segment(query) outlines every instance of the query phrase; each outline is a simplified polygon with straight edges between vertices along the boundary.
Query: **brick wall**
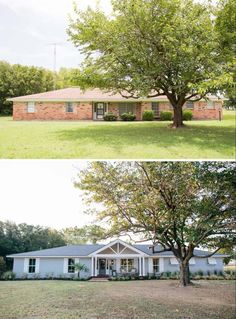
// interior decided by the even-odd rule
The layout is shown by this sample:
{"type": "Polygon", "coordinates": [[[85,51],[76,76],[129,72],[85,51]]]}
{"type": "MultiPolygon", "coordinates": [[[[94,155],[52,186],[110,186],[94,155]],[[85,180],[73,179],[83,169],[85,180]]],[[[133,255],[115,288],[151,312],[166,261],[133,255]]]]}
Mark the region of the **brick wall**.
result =
{"type": "MultiPolygon", "coordinates": [[[[35,103],[35,113],[27,113],[27,103],[19,102],[15,102],[13,106],[13,119],[16,120],[93,120],[93,109],[92,102],[82,102],[74,103],[74,113],[67,113],[65,103],[61,102],[39,102],[35,103]]],[[[222,102],[214,102],[214,108],[212,109],[207,108],[207,103],[203,101],[194,103],[194,109],[192,110],[194,119],[213,119],[218,120],[220,115],[222,118],[222,102]]],[[[136,117],[138,121],[142,119],[142,113],[146,110],[151,110],[151,102],[143,102],[139,103],[136,103],[135,111],[136,117]]],[[[119,117],[119,110],[118,103],[109,103],[108,112],[115,114],[119,117]]],[[[172,106],[167,102],[159,102],[160,112],[169,110],[173,112],[172,106]]]]}
{"type": "Polygon", "coordinates": [[[92,103],[84,102],[78,103],[74,103],[74,113],[67,113],[65,103],[61,102],[39,102],[35,103],[35,113],[27,113],[27,103],[23,103],[15,102],[13,106],[13,119],[16,120],[92,120],[93,116],[92,117],[93,110],[92,103]]]}

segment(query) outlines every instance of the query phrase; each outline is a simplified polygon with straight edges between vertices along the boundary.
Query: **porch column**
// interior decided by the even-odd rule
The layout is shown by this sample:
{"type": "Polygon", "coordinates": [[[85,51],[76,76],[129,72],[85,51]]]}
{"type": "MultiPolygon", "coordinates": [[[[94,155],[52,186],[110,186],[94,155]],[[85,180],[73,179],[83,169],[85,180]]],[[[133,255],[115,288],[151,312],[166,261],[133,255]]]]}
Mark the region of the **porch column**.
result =
{"type": "Polygon", "coordinates": [[[139,257],[139,276],[142,276],[142,268],[141,261],[141,257],[139,257]]]}
{"type": "Polygon", "coordinates": [[[143,276],[145,276],[145,257],[143,257],[143,276]]]}
{"type": "Polygon", "coordinates": [[[95,276],[97,277],[98,272],[97,265],[97,257],[95,257],[95,276]]]}
{"type": "Polygon", "coordinates": [[[120,258],[117,258],[116,261],[116,270],[117,274],[120,273],[120,269],[121,265],[120,267],[121,263],[121,262],[120,258]]]}
{"type": "Polygon", "coordinates": [[[94,274],[94,257],[92,257],[91,260],[91,275],[93,278],[94,274]]]}

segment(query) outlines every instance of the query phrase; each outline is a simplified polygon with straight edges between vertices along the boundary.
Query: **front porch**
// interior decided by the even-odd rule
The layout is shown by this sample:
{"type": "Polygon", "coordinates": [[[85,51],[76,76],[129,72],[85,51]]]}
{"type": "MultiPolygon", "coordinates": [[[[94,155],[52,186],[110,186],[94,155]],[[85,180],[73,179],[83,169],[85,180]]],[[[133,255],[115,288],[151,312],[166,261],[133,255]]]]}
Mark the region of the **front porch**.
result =
{"type": "Polygon", "coordinates": [[[127,258],[120,257],[118,258],[114,256],[107,258],[107,256],[100,256],[98,257],[92,257],[92,261],[91,276],[94,277],[106,277],[104,276],[113,277],[122,276],[127,277],[125,276],[137,277],[137,276],[141,277],[147,275],[145,264],[145,257],[139,257],[127,256],[127,258]]]}
{"type": "Polygon", "coordinates": [[[109,113],[116,115],[118,120],[122,119],[121,118],[121,115],[125,113],[131,113],[135,115],[137,121],[141,121],[142,119],[142,115],[145,110],[152,110],[154,113],[155,119],[159,119],[160,117],[160,111],[159,104],[154,102],[155,103],[149,102],[94,102],[93,105],[93,120],[97,121],[102,120],[103,120],[105,115],[109,113]]]}
{"type": "Polygon", "coordinates": [[[107,276],[111,277],[122,276],[126,276],[141,277],[146,275],[148,271],[147,269],[148,255],[137,249],[119,240],[118,240],[107,245],[101,249],[91,254],[91,277],[103,277],[107,276]]]}

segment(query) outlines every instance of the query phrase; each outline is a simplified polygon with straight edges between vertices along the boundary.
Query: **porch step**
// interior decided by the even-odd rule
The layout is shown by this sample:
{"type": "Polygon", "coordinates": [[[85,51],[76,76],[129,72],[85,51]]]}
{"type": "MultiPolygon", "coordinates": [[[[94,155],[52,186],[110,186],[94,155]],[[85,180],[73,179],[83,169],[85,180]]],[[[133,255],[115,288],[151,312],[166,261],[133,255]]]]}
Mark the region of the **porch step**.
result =
{"type": "Polygon", "coordinates": [[[95,278],[92,278],[88,281],[93,282],[108,282],[109,281],[107,277],[99,277],[101,278],[97,277],[93,277],[95,278]]]}

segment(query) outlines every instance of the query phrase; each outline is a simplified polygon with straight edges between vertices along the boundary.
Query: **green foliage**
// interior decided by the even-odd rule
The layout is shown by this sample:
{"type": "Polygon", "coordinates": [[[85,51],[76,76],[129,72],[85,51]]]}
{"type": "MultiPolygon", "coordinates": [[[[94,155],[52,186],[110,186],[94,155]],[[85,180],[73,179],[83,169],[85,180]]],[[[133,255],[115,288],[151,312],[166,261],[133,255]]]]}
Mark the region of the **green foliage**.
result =
{"type": "MultiPolygon", "coordinates": [[[[213,93],[227,84],[232,82],[232,75],[225,70],[225,60],[223,55],[219,55],[219,38],[214,26],[214,14],[212,6],[208,2],[189,0],[168,0],[164,1],[156,0],[112,0],[113,10],[112,14],[107,15],[98,8],[93,11],[90,7],[85,11],[80,11],[75,7],[75,17],[70,22],[68,33],[71,40],[78,49],[86,56],[82,72],[85,86],[105,88],[117,92],[124,92],[128,98],[133,97],[167,95],[174,109],[181,110],[185,102],[190,99],[198,100],[209,92],[213,93]]],[[[174,114],[174,126],[182,126],[181,112],[174,114]]]]}
{"type": "Polygon", "coordinates": [[[104,239],[106,237],[106,233],[105,229],[100,226],[96,225],[87,225],[81,228],[77,227],[75,227],[67,228],[62,230],[62,234],[64,239],[67,244],[71,244],[73,245],[78,244],[82,244],[91,243],[95,244],[100,240],[104,239]]]}
{"type": "Polygon", "coordinates": [[[1,278],[3,274],[6,270],[6,264],[5,260],[1,255],[0,257],[0,278],[1,278]]]}
{"type": "Polygon", "coordinates": [[[171,121],[173,117],[173,113],[170,111],[161,111],[160,114],[160,120],[163,121],[171,121]]]}
{"type": "Polygon", "coordinates": [[[11,97],[20,96],[48,91],[52,90],[54,86],[54,74],[50,71],[42,68],[34,67],[24,66],[17,64],[12,65],[4,61],[0,61],[0,114],[8,115],[12,114],[12,103],[5,100],[11,97]]]}
{"type": "Polygon", "coordinates": [[[112,113],[109,113],[104,116],[104,121],[117,121],[117,115],[116,115],[112,113]]]}
{"type": "Polygon", "coordinates": [[[89,272],[89,268],[84,264],[80,263],[75,263],[74,267],[75,271],[78,271],[78,278],[80,278],[80,273],[83,272],[89,272]]]}
{"type": "Polygon", "coordinates": [[[124,121],[134,121],[136,119],[136,115],[132,113],[124,113],[120,116],[123,122],[124,121]]]}
{"type": "Polygon", "coordinates": [[[183,121],[191,121],[193,117],[193,115],[192,111],[188,110],[184,110],[183,113],[183,121]]]}
{"type": "MultiPolygon", "coordinates": [[[[5,222],[0,222],[0,256],[5,256],[9,254],[18,253],[37,250],[51,248],[65,245],[66,243],[62,235],[59,231],[49,228],[45,227],[23,224],[17,224],[9,221],[5,222]]],[[[8,268],[10,268],[12,264],[8,263],[8,268]]]]}
{"type": "Polygon", "coordinates": [[[221,248],[234,241],[234,233],[232,229],[235,209],[235,164],[230,162],[145,162],[131,163],[123,162],[117,163],[98,162],[90,164],[89,168],[81,173],[79,182],[74,184],[84,190],[91,203],[98,202],[105,208],[101,211],[95,211],[98,219],[106,222],[111,227],[108,231],[112,237],[127,234],[133,235],[142,233],[142,240],[152,240],[154,247],[158,243],[168,251],[172,251],[180,263],[182,274],[182,284],[186,285],[187,266],[192,257],[199,257],[194,252],[194,248],[204,246],[214,250],[221,248]]]}
{"type": "Polygon", "coordinates": [[[142,119],[145,121],[153,121],[154,119],[154,112],[151,110],[147,110],[145,111],[144,111],[142,115],[142,119]]]}
{"type": "Polygon", "coordinates": [[[14,280],[16,278],[16,274],[12,271],[8,271],[6,272],[2,275],[2,279],[7,280],[14,280]]]}

